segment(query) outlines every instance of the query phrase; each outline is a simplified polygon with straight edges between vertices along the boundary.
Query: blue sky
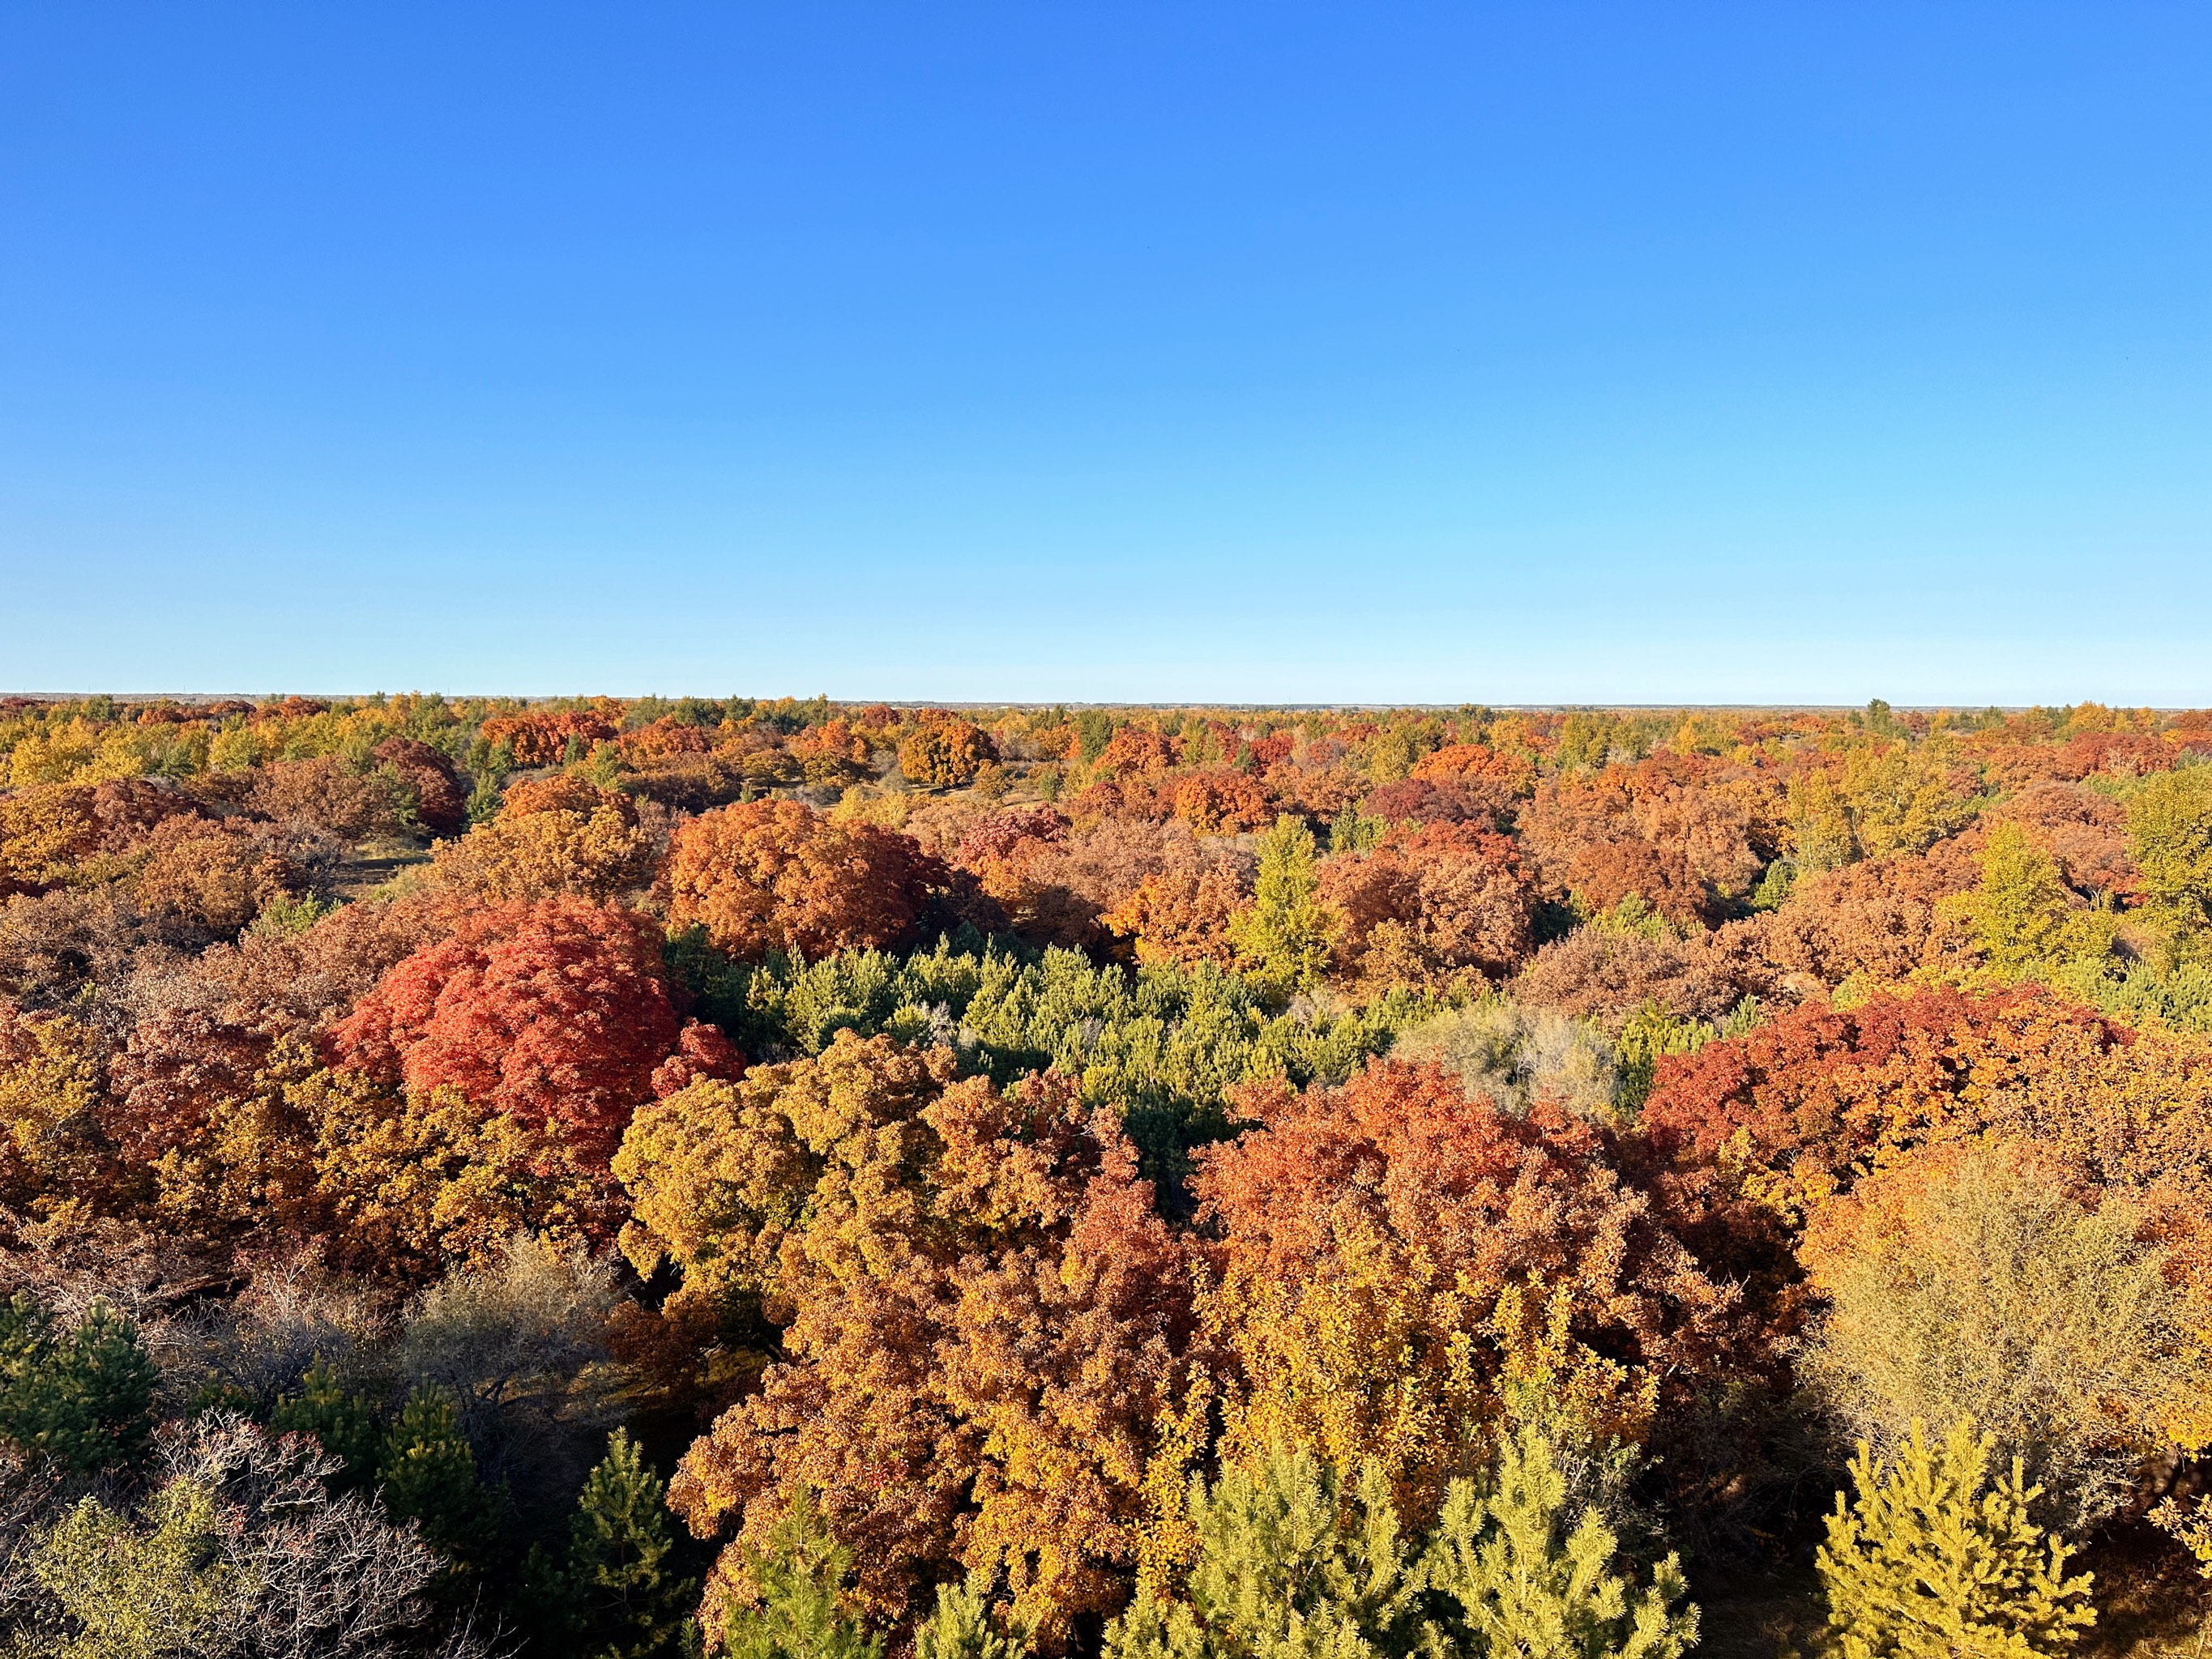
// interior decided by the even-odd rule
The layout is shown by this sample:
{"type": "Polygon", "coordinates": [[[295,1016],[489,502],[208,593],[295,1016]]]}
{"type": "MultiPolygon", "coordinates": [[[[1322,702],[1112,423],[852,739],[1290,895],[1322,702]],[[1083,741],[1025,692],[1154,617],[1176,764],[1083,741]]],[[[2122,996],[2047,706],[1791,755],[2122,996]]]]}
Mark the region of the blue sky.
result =
{"type": "Polygon", "coordinates": [[[2212,13],[2199,6],[1150,4],[112,7],[76,0],[0,10],[0,684],[29,689],[781,692],[908,700],[2212,702],[2212,13]]]}

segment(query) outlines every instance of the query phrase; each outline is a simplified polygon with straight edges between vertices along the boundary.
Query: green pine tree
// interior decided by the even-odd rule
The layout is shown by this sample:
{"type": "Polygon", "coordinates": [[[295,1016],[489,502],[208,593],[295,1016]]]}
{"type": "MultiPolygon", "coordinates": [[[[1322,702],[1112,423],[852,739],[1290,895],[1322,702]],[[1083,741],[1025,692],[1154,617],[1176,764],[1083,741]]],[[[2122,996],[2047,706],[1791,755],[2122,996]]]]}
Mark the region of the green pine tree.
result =
{"type": "Polygon", "coordinates": [[[78,1474],[135,1462],[144,1452],[151,1432],[153,1396],[158,1372],[133,1323],[103,1303],[96,1303],[76,1326],[60,1330],[50,1311],[24,1292],[0,1303],[0,1434],[33,1455],[45,1455],[78,1474]]]}
{"type": "Polygon", "coordinates": [[[1990,1479],[1995,1441],[1961,1419],[1939,1445],[1930,1445],[1917,1424],[1893,1462],[1879,1462],[1863,1443],[1850,1468],[1856,1496],[1848,1505],[1840,1493],[1817,1560],[1829,1602],[1829,1620],[1841,1659],[1942,1659],[1966,1655],[2025,1659],[2063,1653],[2096,1617],[2087,1601],[2092,1576],[2064,1577],[2069,1546],[2033,1523],[2029,1511],[2041,1488],[2027,1485],[2018,1458],[2004,1477],[1990,1479]]]}
{"type": "Polygon", "coordinates": [[[580,1494],[556,1592],[568,1638],[561,1650],[590,1659],[657,1659],[681,1653],[699,1587],[675,1571],[665,1484],[627,1433],[619,1430],[610,1437],[607,1456],[592,1471],[580,1494]]]}
{"type": "Polygon", "coordinates": [[[762,1595],[760,1606],[734,1607],[726,1621],[724,1640],[731,1659],[881,1659],[884,1644],[846,1609],[844,1584],[851,1565],[850,1552],[832,1540],[811,1503],[802,1498],[771,1529],[768,1552],[750,1561],[751,1575],[762,1595]]]}
{"type": "Polygon", "coordinates": [[[483,1567],[498,1535],[498,1504],[479,1479],[471,1448],[460,1429],[455,1402],[441,1389],[423,1384],[415,1389],[384,1436],[379,1468],[383,1503],[394,1517],[418,1521],[423,1539],[445,1558],[449,1566],[441,1590],[451,1595],[483,1567]]]}
{"type": "Polygon", "coordinates": [[[1303,820],[1285,815],[1261,838],[1254,900],[1231,922],[1230,937],[1255,983],[1273,996],[1285,997],[1317,984],[1326,968],[1334,930],[1333,914],[1317,897],[1316,842],[1303,820]]]}
{"type": "Polygon", "coordinates": [[[936,1607],[931,1617],[918,1626],[915,1634],[916,1659],[1024,1659],[1027,1650],[1022,1644],[1000,1633],[989,1621],[988,1603],[983,1596],[969,1587],[949,1584],[939,1586],[936,1607]]]}
{"type": "Polygon", "coordinates": [[[334,1367],[319,1356],[302,1376],[302,1391],[298,1396],[281,1395],[270,1417],[270,1426],[279,1431],[312,1435],[329,1455],[342,1461],[344,1468],[327,1483],[336,1491],[349,1491],[366,1483],[375,1473],[381,1438],[370,1403],[362,1395],[346,1391],[334,1367]]]}
{"type": "Polygon", "coordinates": [[[1419,1614],[1417,1559],[1405,1545],[1382,1468],[1370,1461],[1349,1493],[1336,1472],[1306,1452],[1276,1449],[1258,1474],[1231,1468],[1210,1492],[1194,1478],[1188,1504],[1199,1548],[1182,1601],[1161,1600],[1147,1587],[1106,1635],[1108,1659],[1211,1659],[1233,1655],[1273,1659],[1309,1655],[1348,1659],[1406,1653],[1431,1644],[1433,1632],[1419,1614]]]}
{"type": "Polygon", "coordinates": [[[1486,1491],[1466,1480],[1453,1483],[1423,1566],[1423,1581],[1456,1604],[1470,1650],[1499,1659],[1676,1659],[1697,1643],[1699,1618],[1695,1606],[1678,1606],[1686,1591],[1677,1559],[1671,1554],[1654,1570],[1651,1584],[1640,1589],[1620,1570],[1618,1537],[1595,1507],[1584,1507],[1568,1526],[1566,1480],[1548,1437],[1534,1425],[1525,1425],[1500,1442],[1496,1468],[1486,1491]]]}

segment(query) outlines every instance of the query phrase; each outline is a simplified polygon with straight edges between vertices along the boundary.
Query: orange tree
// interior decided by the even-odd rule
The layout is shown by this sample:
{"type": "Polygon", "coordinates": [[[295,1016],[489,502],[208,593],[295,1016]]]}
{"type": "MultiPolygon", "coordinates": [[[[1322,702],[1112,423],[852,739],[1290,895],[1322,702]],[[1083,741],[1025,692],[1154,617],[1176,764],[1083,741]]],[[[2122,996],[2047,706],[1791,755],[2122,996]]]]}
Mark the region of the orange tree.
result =
{"type": "Polygon", "coordinates": [[[1188,1336],[1189,1283],[1181,1249],[1157,1216],[1128,1146],[1109,1118],[1094,1118],[1066,1079],[1034,1073],[1004,1091],[983,1078],[955,1079],[952,1054],[842,1033],[819,1057],[695,1085],[640,1111],[614,1164],[635,1206],[624,1247],[641,1270],[673,1257],[695,1298],[757,1294],[781,1331],[781,1352],[754,1395],[727,1410],[684,1458],[670,1500],[699,1534],[736,1524],[710,1588],[710,1603],[746,1590],[750,1559],[795,1503],[817,1493],[823,1522],[855,1555],[858,1595],[874,1616],[899,1621],[927,1613],[934,1583],[966,1571],[1001,1577],[1012,1598],[1009,1619],[1057,1649],[1076,1614],[1119,1607],[1146,1519],[1144,1477],[1188,1336]]]}
{"type": "Polygon", "coordinates": [[[774,799],[733,805],[680,824],[672,836],[666,872],[671,921],[677,928],[701,926],[718,949],[755,959],[775,951],[817,957],[850,947],[880,947],[905,943],[915,929],[932,887],[944,881],[944,867],[906,836],[866,823],[838,823],[798,802],[774,799]]]}

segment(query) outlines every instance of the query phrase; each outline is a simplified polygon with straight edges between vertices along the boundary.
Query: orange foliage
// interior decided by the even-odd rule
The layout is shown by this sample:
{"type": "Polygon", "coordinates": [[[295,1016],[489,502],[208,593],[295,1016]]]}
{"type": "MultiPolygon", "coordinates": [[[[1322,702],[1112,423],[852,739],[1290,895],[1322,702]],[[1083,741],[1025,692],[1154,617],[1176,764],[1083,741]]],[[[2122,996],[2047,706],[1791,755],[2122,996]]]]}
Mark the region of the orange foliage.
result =
{"type": "Polygon", "coordinates": [[[1231,769],[1192,775],[1176,786],[1173,797],[1175,814],[1198,833],[1212,835],[1237,833],[1262,828],[1273,823],[1276,814],[1265,790],[1246,775],[1231,769]]]}
{"type": "Polygon", "coordinates": [[[836,823],[799,802],[763,800],[725,807],[683,823],[672,836],[666,876],[672,921],[678,928],[701,925],[718,948],[754,959],[773,950],[816,956],[854,946],[884,946],[902,942],[914,932],[932,886],[944,881],[944,866],[903,835],[865,823],[836,823]]]}
{"type": "Polygon", "coordinates": [[[1338,971],[1371,983],[1442,984],[1469,972],[1498,978],[1510,971],[1531,949],[1534,894],[1510,842],[1472,824],[1436,821],[1392,838],[1366,856],[1339,855],[1320,866],[1321,896],[1343,911],[1346,924],[1336,944],[1338,971]]]}
{"type": "Polygon", "coordinates": [[[1314,1447],[1344,1466],[1378,1455],[1413,1516],[1431,1514],[1447,1480],[1488,1455],[1480,1425],[1495,1418],[1501,1299],[1514,1292],[1522,1308],[1562,1298],[1571,1336],[1599,1370],[1613,1368],[1613,1431],[1636,1437],[1657,1394],[1686,1389],[1732,1341],[1733,1293],[1709,1279],[1613,1168],[1607,1141],[1589,1122],[1542,1104],[1521,1119],[1473,1099],[1437,1068],[1376,1060],[1341,1087],[1255,1086],[1239,1103],[1261,1126],[1237,1141],[1200,1151],[1193,1187],[1218,1243],[1208,1250],[1213,1285],[1200,1303],[1206,1331],[1233,1360],[1223,1413],[1229,1449],[1249,1458],[1281,1438],[1314,1447]]]}
{"type": "Polygon", "coordinates": [[[709,1605],[745,1584],[745,1554],[801,1493],[814,1495],[832,1532],[854,1552],[858,1594],[871,1613],[897,1620],[926,1611],[934,1582],[967,1571],[1002,1576],[1013,1620],[1056,1651],[1077,1613],[1113,1612],[1124,1598],[1146,1512],[1142,1479],[1188,1341],[1188,1282],[1179,1249],[1155,1213],[1129,1148],[1110,1121],[1093,1120],[1065,1079],[1033,1076],[1003,1093],[981,1078],[953,1081],[951,1056],[843,1035],[817,1060],[757,1069],[737,1085],[704,1085],[641,1111],[617,1162],[640,1219],[624,1242],[641,1264],[664,1249],[708,1284],[759,1286],[782,1328],[781,1352],[753,1396],[728,1410],[684,1458],[670,1501],[702,1534],[734,1516],[739,1534],[718,1565],[709,1605]]]}

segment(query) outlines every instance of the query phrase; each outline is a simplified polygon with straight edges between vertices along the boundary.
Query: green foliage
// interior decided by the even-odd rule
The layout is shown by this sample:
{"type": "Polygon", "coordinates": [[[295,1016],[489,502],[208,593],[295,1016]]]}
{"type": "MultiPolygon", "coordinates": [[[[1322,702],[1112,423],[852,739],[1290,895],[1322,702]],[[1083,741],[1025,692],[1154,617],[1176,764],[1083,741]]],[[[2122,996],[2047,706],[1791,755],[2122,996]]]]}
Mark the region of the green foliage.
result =
{"type": "Polygon", "coordinates": [[[997,946],[963,951],[949,941],[902,958],[878,951],[844,951],[809,964],[775,957],[757,967],[727,962],[693,935],[667,947],[672,973],[701,999],[701,1007],[750,1054],[820,1054],[840,1030],[953,1044],[967,1064],[1005,1085],[1027,1072],[1055,1066],[1078,1080],[1087,1102],[1119,1108],[1153,1176],[1175,1172],[1185,1151],[1226,1132],[1227,1091],[1238,1084],[1281,1075],[1295,1085],[1341,1080],[1403,1030],[1436,1012],[1432,999],[1402,989],[1337,1015],[1273,1014],[1245,977],[1210,964],[1096,967],[1078,951],[1051,950],[1032,957],[997,946]]]}
{"type": "Polygon", "coordinates": [[[448,1562],[447,1592],[483,1568],[498,1537],[499,1504],[481,1482],[470,1444],[461,1431],[455,1403],[445,1391],[427,1385],[416,1387],[385,1434],[379,1470],[383,1502],[395,1517],[419,1521],[423,1538],[448,1562]]]}
{"type": "Polygon", "coordinates": [[[1329,854],[1363,854],[1376,848],[1390,826],[1388,820],[1365,814],[1356,805],[1347,805],[1330,824],[1329,854]]]}
{"type": "Polygon", "coordinates": [[[1267,994],[1279,1000],[1317,985],[1326,969],[1334,926],[1334,912],[1318,898],[1316,840],[1302,819],[1284,816],[1261,838],[1254,900],[1231,921],[1228,937],[1249,967],[1250,979],[1267,994]]]}
{"type": "Polygon", "coordinates": [[[2128,829],[2130,848],[2151,904],[2171,917],[2185,936],[2202,943],[2203,931],[2212,927],[2212,766],[2196,765],[2148,778],[2135,793],[2129,804],[2128,829]]]}
{"type": "Polygon", "coordinates": [[[102,1303],[96,1303],[76,1326],[60,1331],[50,1312],[23,1291],[0,1304],[0,1434],[33,1454],[48,1457],[75,1474],[88,1474],[134,1462],[143,1454],[152,1426],[151,1407],[158,1370],[141,1344],[136,1325],[102,1303]]]}
{"type": "Polygon", "coordinates": [[[919,1626],[915,1633],[915,1659],[1023,1659],[1027,1650],[1024,1644],[1000,1633],[990,1623],[987,1601],[980,1595],[964,1586],[948,1584],[940,1586],[933,1615],[919,1626]]]}
{"type": "Polygon", "coordinates": [[[180,1478],[165,1484],[148,1504],[142,1528],[91,1498],[83,1498],[36,1545],[31,1558],[32,1571],[78,1632],[72,1638],[38,1650],[60,1659],[164,1659],[164,1656],[200,1656],[210,1650],[208,1638],[234,1603],[233,1569],[214,1558],[212,1541],[218,1518],[214,1494],[204,1483],[180,1478]]]}
{"type": "Polygon", "coordinates": [[[280,1396],[269,1422],[278,1432],[296,1432],[313,1436],[326,1453],[341,1460],[345,1468],[330,1484],[335,1490],[349,1490],[365,1483],[375,1472],[382,1439],[374,1412],[365,1396],[346,1390],[334,1367],[319,1356],[303,1375],[301,1395],[280,1396]]]}
{"type": "Polygon", "coordinates": [[[1309,1453],[1277,1448],[1257,1473],[1231,1467],[1209,1492],[1194,1478],[1187,1508],[1199,1549],[1182,1601],[1164,1601],[1147,1586],[1106,1634],[1107,1659],[1291,1659],[1294,1655],[1351,1659],[1409,1654],[1431,1644],[1434,1633],[1420,1616],[1419,1561],[1405,1543],[1381,1464],[1370,1461],[1351,1492],[1334,1469],[1309,1453]]]}
{"type": "Polygon", "coordinates": [[[1078,712],[1074,718],[1080,760],[1087,764],[1097,760],[1110,742],[1115,724],[1109,715],[1099,709],[1085,709],[1078,712]]]}
{"type": "Polygon", "coordinates": [[[1614,1567],[1620,1540],[1595,1506],[1585,1506],[1568,1527],[1568,1484],[1549,1438],[1533,1425],[1525,1425],[1500,1443],[1497,1468],[1486,1490],[1464,1480],[1453,1483],[1422,1569],[1423,1582],[1455,1603],[1466,1650],[1516,1659],[1677,1659],[1697,1642],[1699,1618],[1695,1606],[1677,1607],[1686,1591],[1678,1562],[1671,1554],[1654,1570],[1651,1584],[1640,1589],[1614,1567]]]}
{"type": "Polygon", "coordinates": [[[1742,1036],[1762,1023],[1765,1015],[1757,997],[1747,997],[1719,1024],[1671,1014],[1652,1000],[1627,1017],[1614,1046],[1614,1061],[1620,1082],[1620,1106],[1632,1114],[1650,1094],[1660,1056],[1693,1054],[1713,1041],[1742,1036]]]}
{"type": "Polygon", "coordinates": [[[2027,1486],[2017,1459],[2007,1476],[1989,1479],[1994,1442],[1962,1419],[1934,1447],[1917,1425],[1893,1462],[1880,1462],[1863,1445],[1850,1468],[1856,1497],[1848,1504],[1840,1493],[1817,1559],[1829,1604],[1829,1621],[1841,1659],[1947,1659],[1961,1654],[2021,1659],[2064,1652],[2096,1616],[2087,1602],[2091,1576],[2064,1577],[2069,1547],[2033,1524],[2028,1510],[2039,1489],[2027,1486]]]}
{"type": "Polygon", "coordinates": [[[750,1559],[750,1575],[760,1592],[759,1606],[734,1607],[726,1620],[723,1638],[731,1659],[880,1659],[884,1645],[881,1637],[871,1634],[846,1608],[843,1586],[851,1565],[850,1552],[832,1541],[811,1503],[801,1503],[786,1514],[771,1531],[768,1552],[750,1559]]]}
{"type": "Polygon", "coordinates": [[[683,1652],[697,1584],[680,1576],[669,1559],[673,1544],[664,1484],[626,1432],[617,1431],[610,1438],[607,1455],[592,1472],[581,1492],[558,1578],[553,1588],[565,1637],[559,1650],[586,1659],[658,1659],[683,1652]]]}
{"type": "Polygon", "coordinates": [[[1754,910],[1770,911],[1778,908],[1788,897],[1795,883],[1796,869],[1790,860],[1778,859],[1769,864],[1749,895],[1749,902],[1754,910]]]}

